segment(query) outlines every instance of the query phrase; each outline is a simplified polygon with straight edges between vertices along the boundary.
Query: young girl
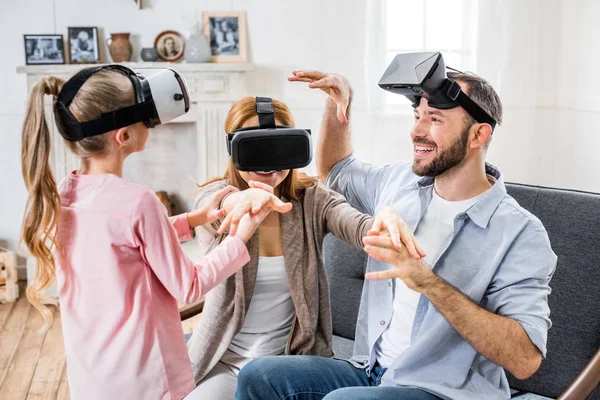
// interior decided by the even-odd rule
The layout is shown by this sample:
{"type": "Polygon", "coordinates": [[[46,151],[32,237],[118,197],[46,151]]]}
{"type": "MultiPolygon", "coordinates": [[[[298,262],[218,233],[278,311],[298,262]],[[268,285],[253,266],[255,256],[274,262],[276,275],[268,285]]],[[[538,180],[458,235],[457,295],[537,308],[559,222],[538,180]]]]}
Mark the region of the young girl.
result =
{"type": "MultiPolygon", "coordinates": [[[[237,171],[231,159],[225,176],[203,186],[197,200],[197,206],[203,207],[212,194],[231,184],[242,191],[231,193],[224,199],[223,206],[229,215],[219,231],[219,223],[202,225],[212,235],[210,249],[227,240],[228,234],[221,234],[231,218],[237,219],[234,206],[240,210],[255,209],[278,202],[280,198],[293,204],[292,211],[286,214],[271,214],[262,222],[257,232],[248,242],[250,261],[248,265],[214,289],[207,296],[202,318],[188,343],[188,349],[198,387],[186,399],[214,399],[225,400],[234,398],[238,373],[242,367],[254,358],[284,354],[332,356],[332,326],[327,279],[322,259],[323,238],[328,231],[362,249],[362,240],[373,224],[374,219],[353,209],[342,196],[319,184],[316,179],[294,170],[263,173],[237,171]]],[[[225,123],[226,132],[259,125],[255,98],[247,96],[232,106],[225,123]]],[[[293,126],[294,122],[290,111],[284,103],[273,99],[275,124],[293,126]]]]}
{"type": "MultiPolygon", "coordinates": [[[[190,214],[177,216],[170,223],[165,208],[151,189],[122,180],[123,163],[130,154],[143,150],[149,134],[149,128],[141,122],[77,141],[64,141],[70,150],[81,158],[81,168],[72,173],[57,187],[48,162],[51,140],[44,113],[44,94],[53,96],[55,103],[64,81],[48,76],[35,85],[30,96],[23,130],[22,171],[29,195],[23,227],[22,238],[38,265],[35,280],[26,292],[31,303],[43,313],[47,326],[52,323],[51,312],[39,302],[39,295],[57,278],[71,399],[181,399],[195,387],[176,302],[192,303],[248,262],[249,256],[245,243],[268,212],[264,210],[251,217],[247,216],[234,237],[230,236],[197,264],[193,264],[182,251],[178,240],[190,238],[192,227],[213,221],[224,214],[218,210],[221,199],[233,189],[224,187],[208,198],[201,208],[190,214]]],[[[99,119],[102,114],[135,105],[134,88],[129,78],[119,71],[102,69],[91,76],[77,92],[68,108],[78,123],[99,119]]],[[[61,113],[55,112],[57,126],[63,136],[72,137],[61,113]]]]}

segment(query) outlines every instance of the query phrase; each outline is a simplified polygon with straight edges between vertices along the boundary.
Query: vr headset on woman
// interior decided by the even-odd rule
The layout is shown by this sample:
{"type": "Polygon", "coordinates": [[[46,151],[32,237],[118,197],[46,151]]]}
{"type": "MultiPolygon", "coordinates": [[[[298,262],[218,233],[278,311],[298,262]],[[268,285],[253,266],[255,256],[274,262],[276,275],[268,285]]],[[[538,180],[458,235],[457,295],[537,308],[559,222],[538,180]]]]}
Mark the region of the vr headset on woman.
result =
{"type": "Polygon", "coordinates": [[[259,126],[238,129],[227,134],[227,148],[236,168],[242,171],[277,171],[300,168],[309,165],[312,159],[312,144],[311,133],[309,129],[299,129],[286,126],[279,126],[275,125],[274,106],[271,98],[263,97],[256,97],[256,104],[259,121],[259,126]]]}

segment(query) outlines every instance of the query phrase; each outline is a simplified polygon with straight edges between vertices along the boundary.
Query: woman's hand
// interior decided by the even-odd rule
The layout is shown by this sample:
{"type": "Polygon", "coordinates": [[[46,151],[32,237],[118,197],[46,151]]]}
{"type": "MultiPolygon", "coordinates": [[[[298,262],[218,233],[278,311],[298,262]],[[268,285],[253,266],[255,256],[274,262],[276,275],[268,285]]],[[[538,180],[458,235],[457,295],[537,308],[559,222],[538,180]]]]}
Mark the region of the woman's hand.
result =
{"type": "Polygon", "coordinates": [[[382,207],[375,217],[375,220],[372,227],[368,232],[368,236],[378,236],[383,232],[387,231],[389,233],[390,243],[399,251],[402,247],[402,242],[406,248],[408,254],[413,258],[418,260],[419,259],[426,256],[425,252],[420,248],[415,237],[407,225],[400,216],[399,214],[389,207],[382,207]]]}
{"type": "Polygon", "coordinates": [[[239,191],[238,189],[232,186],[228,186],[212,195],[204,205],[198,209],[190,212],[187,215],[189,225],[191,229],[204,224],[214,222],[226,216],[225,210],[219,208],[224,198],[231,193],[239,191]]]}
{"type": "Polygon", "coordinates": [[[287,78],[289,82],[308,82],[310,88],[317,88],[327,93],[337,106],[337,118],[342,125],[348,123],[347,114],[347,110],[349,105],[352,92],[350,84],[347,79],[341,76],[332,74],[325,73],[318,71],[296,70],[292,72],[292,76],[287,78]]]}
{"type": "Polygon", "coordinates": [[[233,236],[237,237],[246,242],[251,238],[255,231],[263,221],[270,212],[270,210],[266,208],[262,208],[255,214],[247,213],[243,215],[235,227],[235,233],[230,231],[229,236],[233,236]]]}
{"type": "Polygon", "coordinates": [[[263,209],[268,212],[262,217],[261,221],[265,218],[269,211],[275,211],[281,213],[288,213],[292,208],[292,204],[283,202],[273,194],[273,187],[259,182],[251,181],[249,183],[250,188],[238,194],[240,197],[237,201],[233,209],[228,214],[218,230],[218,234],[223,234],[229,227],[229,234],[235,236],[240,222],[245,214],[258,215],[263,209]]]}

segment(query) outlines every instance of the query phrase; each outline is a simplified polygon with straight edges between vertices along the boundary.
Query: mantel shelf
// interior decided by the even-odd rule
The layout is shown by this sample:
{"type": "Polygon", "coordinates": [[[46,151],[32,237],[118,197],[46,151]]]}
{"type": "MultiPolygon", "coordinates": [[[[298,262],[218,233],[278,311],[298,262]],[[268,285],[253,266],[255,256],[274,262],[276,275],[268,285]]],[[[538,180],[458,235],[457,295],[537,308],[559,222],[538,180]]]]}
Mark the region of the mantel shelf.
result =
{"type": "MultiPolygon", "coordinates": [[[[188,72],[247,72],[255,70],[255,65],[251,63],[184,63],[152,62],[125,62],[120,64],[130,68],[161,67],[168,67],[173,68],[183,73],[188,72]]],[[[17,73],[36,75],[41,74],[68,74],[73,73],[87,66],[102,65],[100,64],[54,64],[50,65],[35,65],[17,66],[17,73]]]]}

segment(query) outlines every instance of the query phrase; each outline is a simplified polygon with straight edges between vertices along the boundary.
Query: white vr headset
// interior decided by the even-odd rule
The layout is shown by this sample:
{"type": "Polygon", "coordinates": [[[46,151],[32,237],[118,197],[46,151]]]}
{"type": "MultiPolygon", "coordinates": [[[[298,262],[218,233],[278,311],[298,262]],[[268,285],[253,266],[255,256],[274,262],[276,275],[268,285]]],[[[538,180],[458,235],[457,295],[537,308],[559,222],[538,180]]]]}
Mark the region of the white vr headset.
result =
{"type": "Polygon", "coordinates": [[[190,105],[189,93],[187,85],[183,77],[174,69],[157,67],[142,68],[133,70],[120,65],[112,64],[84,69],[76,74],[64,84],[54,105],[57,123],[62,125],[61,133],[66,140],[77,141],[140,122],[144,122],[149,128],[168,122],[188,112],[190,105]],[[77,121],[68,108],[76,94],[85,82],[96,72],[107,69],[119,72],[128,77],[134,87],[136,103],[134,105],[103,114],[98,119],[82,122],[77,121]]]}

